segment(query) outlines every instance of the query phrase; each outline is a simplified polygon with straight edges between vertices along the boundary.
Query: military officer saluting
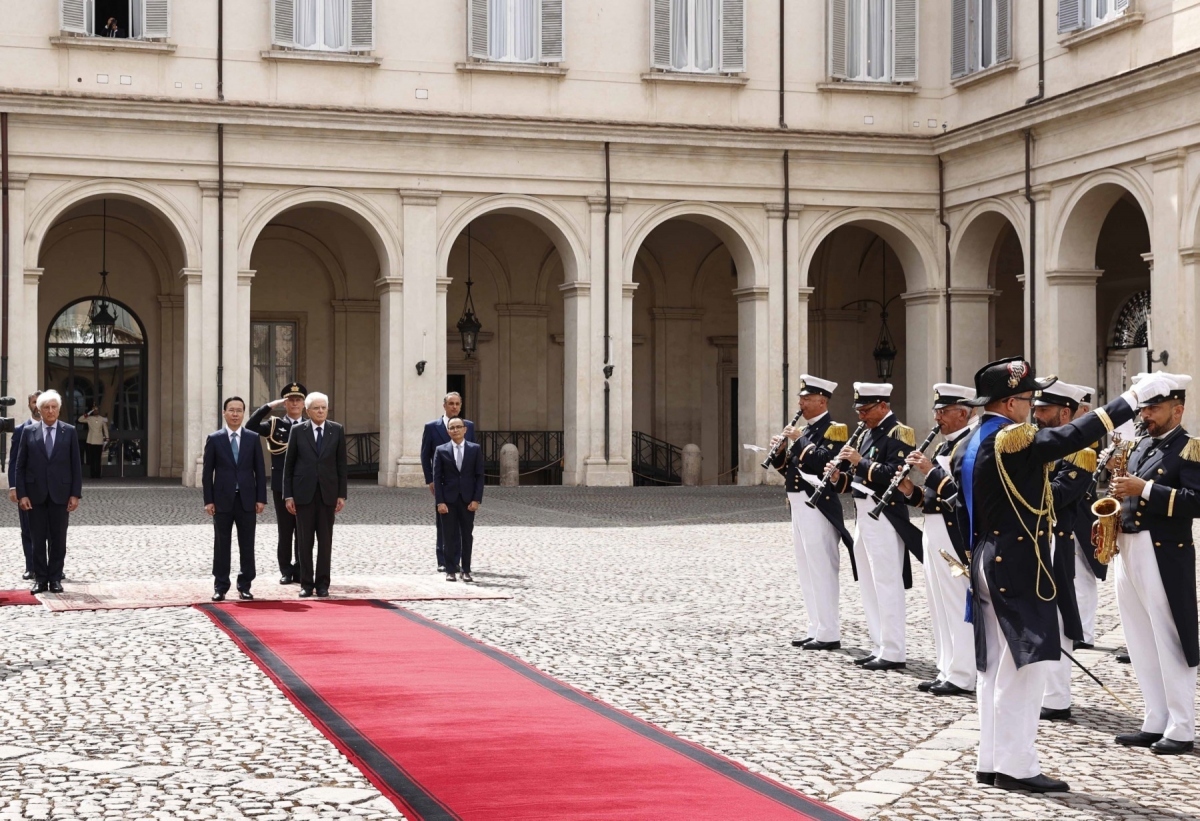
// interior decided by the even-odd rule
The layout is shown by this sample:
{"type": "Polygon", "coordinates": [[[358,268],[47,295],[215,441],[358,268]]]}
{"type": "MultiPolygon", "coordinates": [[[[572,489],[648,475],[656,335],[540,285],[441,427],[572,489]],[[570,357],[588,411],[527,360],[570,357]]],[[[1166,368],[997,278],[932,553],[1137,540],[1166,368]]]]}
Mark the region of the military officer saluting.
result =
{"type": "Polygon", "coordinates": [[[866,670],[889,670],[906,666],[905,625],[905,590],[912,585],[909,552],[922,557],[921,532],[909,520],[908,510],[902,499],[891,501],[879,520],[872,519],[868,514],[875,505],[874,495],[883,493],[915,444],[914,430],[902,424],[891,411],[890,402],[893,386],[887,383],[855,383],[855,408],[859,420],[867,429],[862,442],[849,442],[837,456],[852,466],[846,475],[838,475],[831,462],[829,472],[840,492],[853,491],[857,512],[857,537],[854,544],[854,555],[869,635],[873,646],[870,654],[855,661],[866,670]]]}
{"type": "MultiPolygon", "coordinates": [[[[991,363],[975,373],[976,398],[970,404],[986,408],[980,423],[953,455],[952,474],[960,489],[959,531],[970,534],[972,595],[970,599],[976,646],[980,735],[977,781],[1004,789],[1043,792],[1068,791],[1067,783],[1042,774],[1035,746],[1041,703],[1050,666],[1061,658],[1056,586],[1050,548],[1053,501],[1047,466],[1094,443],[1115,426],[1131,419],[1143,387],[1136,385],[1116,400],[1068,424],[1040,431],[1027,422],[1035,391],[1047,389],[1056,379],[1035,380],[1032,367],[1018,356],[991,363]]],[[[1165,380],[1151,379],[1144,389],[1157,396],[1165,380]]]]}
{"type": "Polygon", "coordinates": [[[943,441],[931,459],[918,450],[912,450],[905,461],[926,475],[923,490],[905,478],[898,488],[911,505],[922,508],[924,515],[924,543],[926,591],[930,611],[938,673],[936,679],[919,682],[917,689],[937,695],[972,695],[975,689],[976,677],[973,631],[964,618],[969,583],[961,568],[969,564],[969,557],[955,515],[960,490],[950,473],[950,458],[971,430],[970,424],[974,410],[965,403],[977,396],[973,388],[949,383],[934,384],[934,413],[943,441]],[[956,565],[960,570],[957,576],[952,571],[956,565]]]}
{"type": "Polygon", "coordinates": [[[289,435],[293,425],[303,421],[304,401],[307,394],[305,387],[297,382],[293,382],[282,389],[281,398],[270,402],[257,409],[247,420],[245,427],[257,433],[262,437],[271,456],[271,485],[278,530],[277,557],[281,575],[280,585],[299,583],[299,568],[294,539],[296,528],[295,516],[288,512],[282,492],[283,475],[289,435]],[[282,416],[272,416],[272,411],[281,406],[286,413],[282,416]]]}
{"type": "MultiPolygon", "coordinates": [[[[1050,469],[1049,478],[1053,499],[1054,521],[1050,545],[1057,599],[1061,649],[1071,652],[1074,642],[1083,640],[1083,631],[1075,590],[1075,542],[1081,503],[1088,493],[1096,466],[1096,452],[1088,447],[1054,461],[1050,469]]],[[[1033,404],[1034,423],[1039,430],[1061,427],[1074,419],[1080,404],[1092,389],[1059,381],[1036,394],[1033,404]]],[[[1049,670],[1040,716],[1041,720],[1065,720],[1071,717],[1071,676],[1073,665],[1068,655],[1063,655],[1049,670]]],[[[1090,509],[1084,516],[1090,529],[1090,509]]]]}
{"type": "Polygon", "coordinates": [[[781,435],[772,441],[773,448],[784,437],[790,444],[774,454],[772,465],[784,476],[791,511],[795,561],[808,619],[806,637],[792,640],[792,645],[811,650],[832,650],[840,648],[839,584],[839,541],[851,549],[852,539],[843,522],[842,508],[836,493],[827,491],[813,501],[815,508],[808,505],[827,464],[848,439],[847,425],[833,422],[828,412],[828,401],[838,384],[804,373],[798,400],[805,425],[786,427],[781,435]]]}
{"type": "Polygon", "coordinates": [[[1142,398],[1140,414],[1147,435],[1136,441],[1128,460],[1126,477],[1112,479],[1111,494],[1121,500],[1121,532],[1117,537],[1118,553],[1113,561],[1116,596],[1129,654],[1146,705],[1141,731],[1115,738],[1122,745],[1148,747],[1156,754],[1190,753],[1194,747],[1197,666],[1200,662],[1197,633],[1197,593],[1192,523],[1200,513],[1200,438],[1189,437],[1181,422],[1191,376],[1153,373],[1133,385],[1142,398]],[[1164,390],[1142,387],[1150,380],[1167,380],[1164,390]]]}

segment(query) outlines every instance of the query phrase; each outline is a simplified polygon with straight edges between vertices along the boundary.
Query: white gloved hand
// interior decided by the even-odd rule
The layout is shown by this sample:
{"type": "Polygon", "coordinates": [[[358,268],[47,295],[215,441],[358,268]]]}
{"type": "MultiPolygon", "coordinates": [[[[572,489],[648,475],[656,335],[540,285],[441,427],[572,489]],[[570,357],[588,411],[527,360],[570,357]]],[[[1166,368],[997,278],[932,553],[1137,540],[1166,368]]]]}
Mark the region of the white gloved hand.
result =
{"type": "Polygon", "coordinates": [[[1140,404],[1144,404],[1151,400],[1158,398],[1165,398],[1175,387],[1175,382],[1159,372],[1146,375],[1131,386],[1131,390],[1136,396],[1140,404]]]}

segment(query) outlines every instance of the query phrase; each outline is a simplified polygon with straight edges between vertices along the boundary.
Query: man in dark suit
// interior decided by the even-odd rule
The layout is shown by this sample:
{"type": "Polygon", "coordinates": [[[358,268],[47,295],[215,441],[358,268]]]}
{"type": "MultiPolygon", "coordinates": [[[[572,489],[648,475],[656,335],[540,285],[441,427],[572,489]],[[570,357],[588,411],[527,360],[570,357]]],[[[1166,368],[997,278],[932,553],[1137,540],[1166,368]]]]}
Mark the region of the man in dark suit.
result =
{"type": "MultiPolygon", "coordinates": [[[[433,474],[433,456],[436,448],[451,441],[448,429],[449,420],[459,417],[462,407],[462,397],[456,392],[450,392],[443,398],[443,416],[426,423],[424,428],[421,447],[421,460],[425,481],[431,493],[436,496],[433,474]]],[[[443,517],[435,512],[436,536],[436,556],[438,571],[443,573],[446,569],[444,550],[443,517]]],[[[468,420],[464,420],[466,427],[465,439],[469,442],[475,442],[474,423],[468,420]]]]}
{"type": "Polygon", "coordinates": [[[342,425],[328,420],[328,398],[324,393],[312,392],[304,399],[309,419],[291,426],[284,468],[283,491],[288,511],[297,517],[297,547],[301,570],[301,598],[307,598],[316,595],[321,598],[329,596],[332,534],[335,515],[343,510],[347,498],[348,482],[346,442],[342,425]],[[317,544],[317,555],[315,573],[312,552],[314,536],[317,544]]]}
{"type": "Polygon", "coordinates": [[[307,392],[304,386],[297,382],[293,382],[282,389],[281,398],[265,404],[252,413],[245,426],[259,435],[270,453],[272,466],[271,485],[278,530],[277,559],[281,574],[280,584],[300,583],[299,565],[294,543],[296,527],[295,518],[287,509],[282,484],[287,444],[291,427],[303,420],[304,400],[307,392]],[[282,405],[286,413],[282,416],[272,415],[272,411],[282,405]]]}
{"type": "Polygon", "coordinates": [[[204,448],[202,481],[206,513],[214,519],[213,601],[223,601],[230,585],[231,545],[232,530],[236,526],[238,538],[240,569],[237,580],[237,589],[242,600],[252,600],[251,585],[256,575],[254,549],[256,518],[265,508],[266,496],[265,464],[257,433],[242,428],[246,405],[240,396],[225,399],[223,409],[226,426],[208,437],[204,448]]]}
{"type": "MultiPolygon", "coordinates": [[[[40,418],[36,402],[42,391],[35,391],[28,396],[30,419],[14,427],[7,472],[9,487],[9,500],[16,505],[18,501],[16,487],[16,464],[22,439],[29,428],[38,426],[40,418]]],[[[29,512],[18,507],[20,529],[25,565],[25,570],[22,578],[27,581],[35,579],[33,565],[33,542],[32,531],[29,521],[29,512]]]]}
{"type": "Polygon", "coordinates": [[[42,419],[36,427],[30,426],[26,430],[18,453],[15,480],[20,509],[28,511],[33,543],[33,570],[36,582],[31,592],[62,592],[62,573],[65,557],[69,514],[77,509],[82,495],[82,476],[79,445],[75,427],[60,422],[61,398],[57,391],[51,390],[40,394],[36,404],[42,419]]]}
{"type": "Polygon", "coordinates": [[[481,504],[484,487],[484,468],[481,446],[465,441],[466,425],[462,419],[449,419],[448,430],[451,441],[436,448],[433,460],[433,482],[438,515],[444,518],[446,581],[455,581],[461,563],[462,581],[472,583],[471,564],[474,514],[481,504]]]}
{"type": "Polygon", "coordinates": [[[976,780],[1002,789],[1052,793],[1070,790],[1065,782],[1043,775],[1035,748],[1041,701],[1050,667],[1061,658],[1057,589],[1050,547],[1053,499],[1047,471],[1048,465],[1095,442],[1118,425],[1131,419],[1143,389],[1148,396],[1160,394],[1165,380],[1153,379],[1069,424],[1041,431],[1027,423],[1035,391],[1049,387],[1056,379],[1035,379],[1030,363],[1015,357],[988,364],[974,375],[977,398],[969,404],[986,408],[980,424],[953,456],[950,465],[962,499],[957,511],[960,532],[969,534],[972,588],[970,611],[974,627],[981,735],[976,780]]]}

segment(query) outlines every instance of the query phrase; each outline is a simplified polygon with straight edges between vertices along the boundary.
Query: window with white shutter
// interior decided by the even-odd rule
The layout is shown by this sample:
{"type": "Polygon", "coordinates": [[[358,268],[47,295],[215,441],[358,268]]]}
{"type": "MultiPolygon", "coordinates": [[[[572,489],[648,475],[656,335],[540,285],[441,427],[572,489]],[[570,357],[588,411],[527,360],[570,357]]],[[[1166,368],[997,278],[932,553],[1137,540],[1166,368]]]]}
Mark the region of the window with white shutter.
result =
{"type": "Polygon", "coordinates": [[[918,0],[828,0],[828,59],[830,76],[835,79],[872,82],[915,82],[918,72],[918,0]]]}
{"type": "Polygon", "coordinates": [[[532,64],[562,62],[564,58],[564,39],[563,0],[468,0],[468,50],[471,58],[480,61],[532,64]]]}
{"type": "Polygon", "coordinates": [[[651,0],[651,64],[654,69],[685,73],[742,73],[745,69],[745,0],[651,0]]]}
{"type": "Polygon", "coordinates": [[[169,38],[169,0],[130,0],[131,37],[138,39],[157,40],[169,38]]]}
{"type": "Polygon", "coordinates": [[[673,0],[651,0],[650,8],[651,14],[650,28],[651,36],[651,67],[658,70],[671,70],[671,13],[673,0]]]}
{"type": "Polygon", "coordinates": [[[351,51],[360,52],[372,51],[374,47],[375,17],[375,0],[351,0],[350,11],[350,30],[349,47],[351,51]]]}
{"type": "Polygon", "coordinates": [[[94,19],[95,13],[93,4],[91,0],[59,0],[60,10],[60,28],[62,32],[80,35],[92,35],[94,31],[94,19]]]}
{"type": "Polygon", "coordinates": [[[918,0],[893,0],[892,19],[892,66],[891,79],[895,82],[916,82],[918,73],[918,0]]]}
{"type": "Polygon", "coordinates": [[[992,67],[1011,58],[1011,0],[952,0],[951,11],[951,59],[952,77],[956,78],[992,67]]]}
{"type": "Polygon", "coordinates": [[[60,28],[63,33],[85,36],[95,36],[118,39],[165,40],[170,36],[170,0],[121,0],[115,3],[98,3],[94,0],[58,0],[60,15],[60,28]]]}
{"type": "Polygon", "coordinates": [[[295,45],[294,38],[295,12],[296,0],[271,0],[272,17],[271,24],[273,45],[286,48],[290,48],[295,45]]]}
{"type": "Polygon", "coordinates": [[[272,41],[275,46],[313,51],[346,52],[372,50],[374,45],[374,0],[272,0],[272,41]]]}
{"type": "Polygon", "coordinates": [[[727,74],[737,74],[745,71],[745,0],[721,0],[720,23],[720,56],[719,67],[721,72],[727,74]]]}

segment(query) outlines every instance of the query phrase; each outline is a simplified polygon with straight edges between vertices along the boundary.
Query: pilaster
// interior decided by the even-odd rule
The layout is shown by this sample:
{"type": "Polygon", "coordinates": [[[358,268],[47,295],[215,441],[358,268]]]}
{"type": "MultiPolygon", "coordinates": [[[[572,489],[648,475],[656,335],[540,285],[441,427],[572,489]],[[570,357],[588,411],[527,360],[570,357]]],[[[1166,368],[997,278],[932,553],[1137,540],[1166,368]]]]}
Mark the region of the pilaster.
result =
{"type": "Polygon", "coordinates": [[[743,443],[766,443],[773,434],[768,432],[771,413],[770,385],[769,292],[768,285],[755,285],[732,290],[738,304],[738,432],[739,462],[738,485],[755,485],[763,483],[765,474],[755,457],[756,452],[739,448],[743,443]]]}

